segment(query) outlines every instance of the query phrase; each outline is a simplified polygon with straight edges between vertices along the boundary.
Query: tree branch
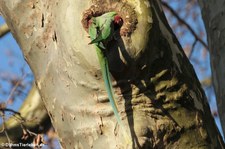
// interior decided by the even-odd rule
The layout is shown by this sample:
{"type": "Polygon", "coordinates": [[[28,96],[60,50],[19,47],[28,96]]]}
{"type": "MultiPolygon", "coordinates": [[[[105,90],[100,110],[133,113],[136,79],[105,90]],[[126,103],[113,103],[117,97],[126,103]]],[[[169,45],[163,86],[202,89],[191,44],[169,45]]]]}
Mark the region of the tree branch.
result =
{"type": "MultiPolygon", "coordinates": [[[[40,130],[41,126],[43,130],[47,130],[50,126],[51,123],[46,110],[39,94],[38,90],[37,90],[35,85],[34,84],[26,99],[20,109],[19,111],[20,112],[10,111],[14,114],[0,126],[0,130],[2,130],[2,133],[0,133],[0,142],[3,143],[10,143],[8,142],[9,138],[12,142],[20,142],[24,134],[21,125],[25,126],[27,130],[31,130],[33,132],[40,132],[39,128],[40,130]],[[19,112],[19,117],[18,118],[18,114],[19,112]]],[[[3,113],[11,110],[7,109],[3,109],[0,111],[4,111],[3,113]]]]}
{"type": "Polygon", "coordinates": [[[2,37],[9,32],[10,32],[10,30],[7,25],[8,24],[2,24],[4,25],[0,26],[0,39],[2,37]]]}
{"type": "Polygon", "coordinates": [[[209,49],[208,46],[197,34],[188,23],[181,18],[172,7],[170,7],[167,3],[162,1],[163,6],[167,9],[173,14],[175,18],[177,18],[178,21],[182,24],[187,27],[187,28],[195,38],[195,39],[201,43],[207,50],[209,49]]]}

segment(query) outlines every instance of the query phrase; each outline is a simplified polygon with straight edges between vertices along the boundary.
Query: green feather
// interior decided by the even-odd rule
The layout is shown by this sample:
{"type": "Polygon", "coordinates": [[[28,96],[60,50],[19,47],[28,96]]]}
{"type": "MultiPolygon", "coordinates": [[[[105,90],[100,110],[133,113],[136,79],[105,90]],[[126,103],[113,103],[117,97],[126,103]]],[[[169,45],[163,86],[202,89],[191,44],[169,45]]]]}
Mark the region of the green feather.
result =
{"type": "Polygon", "coordinates": [[[92,41],[88,44],[98,43],[100,42],[104,42],[111,38],[114,32],[114,27],[112,22],[114,21],[114,17],[116,14],[116,12],[109,12],[97,17],[92,18],[92,22],[90,27],[89,28],[89,33],[92,41]]]}
{"type": "Polygon", "coordinates": [[[111,105],[113,109],[113,111],[117,120],[117,121],[122,128],[126,139],[129,143],[130,141],[130,140],[127,133],[126,132],[121,119],[119,115],[117,106],[115,100],[112,86],[109,69],[108,62],[105,51],[106,51],[105,45],[112,37],[114,33],[114,27],[113,25],[114,17],[116,14],[116,12],[108,12],[98,17],[94,17],[92,18],[92,22],[89,27],[89,34],[92,41],[88,44],[95,44],[96,50],[98,57],[101,69],[104,82],[105,86],[110,102],[111,105]]]}

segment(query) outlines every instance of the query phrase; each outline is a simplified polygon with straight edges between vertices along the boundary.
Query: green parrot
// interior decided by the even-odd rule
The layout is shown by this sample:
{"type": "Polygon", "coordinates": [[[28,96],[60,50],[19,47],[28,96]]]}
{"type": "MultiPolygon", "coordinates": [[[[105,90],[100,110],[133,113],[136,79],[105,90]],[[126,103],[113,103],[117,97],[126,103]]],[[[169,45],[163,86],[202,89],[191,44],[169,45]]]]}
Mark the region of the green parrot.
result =
{"type": "Polygon", "coordinates": [[[109,41],[113,39],[114,33],[114,29],[115,25],[121,25],[122,18],[118,16],[116,12],[109,12],[100,16],[91,18],[88,23],[89,25],[88,31],[91,39],[92,41],[88,44],[95,44],[97,55],[99,60],[103,78],[106,89],[110,102],[119,125],[121,126],[124,132],[125,138],[129,140],[128,134],[126,132],[121,119],[119,115],[117,106],[115,101],[110,75],[107,57],[106,56],[106,46],[109,41]]]}
{"type": "MultiPolygon", "coordinates": [[[[108,42],[113,37],[114,31],[114,19],[116,15],[116,12],[108,12],[98,17],[94,17],[89,20],[89,31],[90,37],[92,41],[88,44],[93,44],[93,43],[97,44],[98,47],[105,50],[104,44],[108,44],[105,42],[108,42]]],[[[118,18],[117,16],[116,18],[118,18]]],[[[118,22],[117,20],[116,22],[118,22]]]]}

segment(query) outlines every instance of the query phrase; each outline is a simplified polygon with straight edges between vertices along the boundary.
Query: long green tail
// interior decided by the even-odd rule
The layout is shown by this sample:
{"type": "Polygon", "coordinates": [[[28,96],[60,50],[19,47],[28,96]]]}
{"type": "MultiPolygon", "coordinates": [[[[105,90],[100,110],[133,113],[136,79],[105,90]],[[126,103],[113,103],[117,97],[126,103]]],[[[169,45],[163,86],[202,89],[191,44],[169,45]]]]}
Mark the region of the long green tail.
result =
{"type": "Polygon", "coordinates": [[[101,69],[104,82],[105,86],[110,102],[110,103],[112,107],[117,120],[120,125],[122,124],[122,122],[119,115],[117,106],[115,100],[114,96],[113,91],[112,85],[109,72],[108,61],[106,57],[100,48],[96,46],[97,53],[100,64],[101,69]]]}
{"type": "Polygon", "coordinates": [[[121,127],[125,136],[126,140],[129,142],[130,140],[128,136],[128,134],[125,130],[125,128],[119,115],[117,106],[115,101],[112,85],[110,77],[109,66],[108,67],[108,62],[107,58],[102,51],[97,45],[96,48],[96,49],[98,57],[100,64],[101,69],[103,78],[105,85],[106,89],[111,105],[113,109],[113,111],[116,117],[117,121],[121,127]]]}

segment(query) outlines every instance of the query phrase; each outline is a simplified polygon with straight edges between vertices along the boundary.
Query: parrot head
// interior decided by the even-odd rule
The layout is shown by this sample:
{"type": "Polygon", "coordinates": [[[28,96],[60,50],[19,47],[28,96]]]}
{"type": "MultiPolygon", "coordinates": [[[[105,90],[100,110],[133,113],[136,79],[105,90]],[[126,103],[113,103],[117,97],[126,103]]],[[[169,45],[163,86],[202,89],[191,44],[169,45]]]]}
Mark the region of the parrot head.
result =
{"type": "Polygon", "coordinates": [[[97,17],[93,17],[89,19],[87,23],[88,27],[88,32],[92,41],[88,44],[96,43],[105,42],[109,39],[110,39],[114,36],[116,31],[120,31],[119,30],[123,24],[123,21],[121,17],[114,12],[109,12],[97,17]]]}
{"type": "Polygon", "coordinates": [[[118,15],[117,14],[114,18],[114,23],[120,26],[122,26],[123,22],[122,18],[118,15]]]}
{"type": "MultiPolygon", "coordinates": [[[[119,15],[115,15],[113,23],[115,24],[113,25],[116,25],[119,29],[123,24],[123,20],[119,15]]],[[[88,20],[88,29],[93,22],[93,18],[89,19],[88,20]]]]}
{"type": "Polygon", "coordinates": [[[123,24],[123,19],[118,15],[117,14],[114,18],[114,24],[115,30],[121,29],[120,28],[123,24]]]}

